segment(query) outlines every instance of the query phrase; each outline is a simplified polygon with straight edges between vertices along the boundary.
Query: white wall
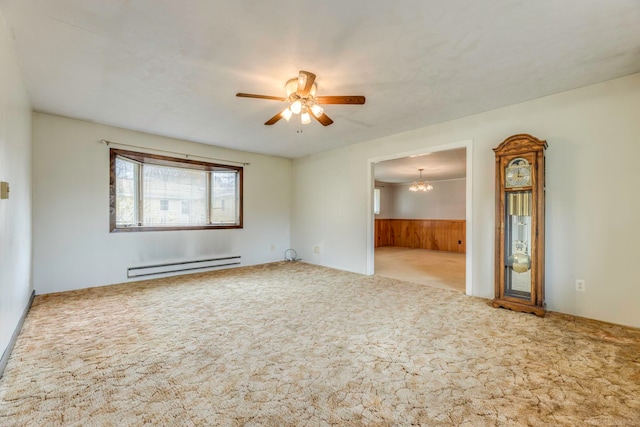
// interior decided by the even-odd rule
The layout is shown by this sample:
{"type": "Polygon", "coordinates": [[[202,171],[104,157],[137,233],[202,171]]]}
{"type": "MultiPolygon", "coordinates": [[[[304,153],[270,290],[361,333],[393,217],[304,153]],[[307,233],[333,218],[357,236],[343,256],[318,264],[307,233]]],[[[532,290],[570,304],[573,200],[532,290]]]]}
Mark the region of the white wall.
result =
{"type": "Polygon", "coordinates": [[[290,248],[291,160],[237,151],[131,131],[77,120],[38,113],[33,114],[34,285],[38,294],[125,282],[127,267],[229,255],[242,255],[242,266],[282,260],[285,249],[290,248]],[[244,229],[109,233],[109,148],[99,143],[101,139],[152,148],[252,163],[244,168],[244,229]]]}
{"type": "Polygon", "coordinates": [[[32,291],[32,233],[31,218],[32,212],[31,193],[31,109],[26,89],[4,17],[0,11],[0,181],[8,182],[10,186],[9,199],[0,200],[0,356],[5,352],[22,314],[26,308],[32,291]]]}
{"type": "Polygon", "coordinates": [[[473,268],[471,275],[474,296],[493,298],[494,204],[494,148],[508,136],[519,133],[528,133],[548,141],[546,176],[547,189],[546,242],[546,300],[548,309],[640,328],[640,271],[636,268],[640,230],[637,225],[640,209],[635,171],[640,158],[640,73],[611,81],[343,148],[295,160],[293,167],[294,194],[293,201],[292,245],[303,259],[314,263],[361,273],[367,272],[367,243],[371,185],[369,160],[473,139],[472,168],[472,211],[473,231],[472,246],[473,268]],[[575,292],[575,278],[586,279],[586,293],[575,292]],[[323,186],[314,185],[318,176],[323,176],[323,186]],[[320,254],[313,254],[313,246],[320,246],[320,254]]]}
{"type": "Polygon", "coordinates": [[[439,219],[464,220],[466,215],[465,190],[465,178],[439,181],[428,181],[434,188],[427,192],[412,192],[408,190],[411,183],[390,185],[391,212],[388,218],[401,219],[439,219]]]}

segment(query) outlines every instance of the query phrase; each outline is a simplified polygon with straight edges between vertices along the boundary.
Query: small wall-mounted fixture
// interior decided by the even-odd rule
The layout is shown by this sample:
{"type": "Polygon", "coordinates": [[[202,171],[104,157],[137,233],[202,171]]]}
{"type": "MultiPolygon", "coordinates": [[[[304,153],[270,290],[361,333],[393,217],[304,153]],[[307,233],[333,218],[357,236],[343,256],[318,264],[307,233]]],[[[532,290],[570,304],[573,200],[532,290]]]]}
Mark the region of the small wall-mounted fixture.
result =
{"type": "Polygon", "coordinates": [[[8,199],[9,197],[9,183],[7,182],[0,182],[0,199],[8,199]]]}

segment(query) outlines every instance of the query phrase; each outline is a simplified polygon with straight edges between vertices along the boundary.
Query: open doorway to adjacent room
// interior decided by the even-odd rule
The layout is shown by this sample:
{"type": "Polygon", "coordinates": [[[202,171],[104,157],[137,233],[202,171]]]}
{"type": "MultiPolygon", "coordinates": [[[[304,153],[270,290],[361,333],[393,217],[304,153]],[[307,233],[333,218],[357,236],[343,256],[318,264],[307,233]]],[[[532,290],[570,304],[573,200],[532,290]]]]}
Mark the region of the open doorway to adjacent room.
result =
{"type": "Polygon", "coordinates": [[[456,291],[463,293],[471,293],[466,279],[467,269],[466,253],[467,249],[467,147],[428,152],[373,163],[374,192],[373,197],[374,214],[373,227],[374,274],[456,291]]]}

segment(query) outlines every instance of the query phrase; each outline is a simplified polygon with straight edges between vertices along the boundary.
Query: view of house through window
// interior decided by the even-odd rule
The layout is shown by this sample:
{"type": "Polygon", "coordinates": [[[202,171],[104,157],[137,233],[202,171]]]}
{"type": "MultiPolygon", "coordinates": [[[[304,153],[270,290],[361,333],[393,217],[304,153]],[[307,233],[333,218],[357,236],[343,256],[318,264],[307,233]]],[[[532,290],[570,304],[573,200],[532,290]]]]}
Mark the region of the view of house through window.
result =
{"type": "Polygon", "coordinates": [[[232,228],[242,228],[242,167],[230,166],[121,150],[111,149],[111,231],[143,231],[173,229],[232,228]]]}

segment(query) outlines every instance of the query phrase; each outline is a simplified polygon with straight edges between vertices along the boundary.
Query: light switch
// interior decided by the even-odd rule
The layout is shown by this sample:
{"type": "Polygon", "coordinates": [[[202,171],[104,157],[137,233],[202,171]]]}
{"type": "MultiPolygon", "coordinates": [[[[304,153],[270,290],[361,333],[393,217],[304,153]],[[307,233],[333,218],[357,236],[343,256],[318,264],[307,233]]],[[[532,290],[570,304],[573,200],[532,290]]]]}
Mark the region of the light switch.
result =
{"type": "Polygon", "coordinates": [[[8,199],[9,197],[9,183],[7,182],[0,182],[0,199],[8,199]]]}

